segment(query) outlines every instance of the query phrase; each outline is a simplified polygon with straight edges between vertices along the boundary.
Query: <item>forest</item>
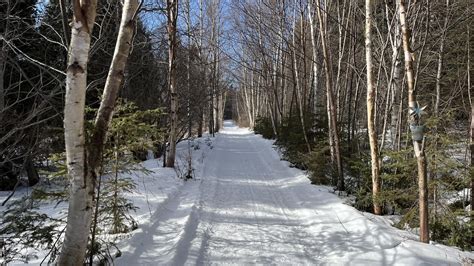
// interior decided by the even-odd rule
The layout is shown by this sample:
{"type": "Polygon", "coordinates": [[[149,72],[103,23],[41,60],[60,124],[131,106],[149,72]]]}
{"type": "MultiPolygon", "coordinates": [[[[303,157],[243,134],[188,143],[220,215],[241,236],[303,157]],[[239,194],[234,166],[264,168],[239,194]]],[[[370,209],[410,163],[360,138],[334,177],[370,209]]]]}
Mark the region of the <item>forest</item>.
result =
{"type": "MultiPolygon", "coordinates": [[[[308,182],[301,190],[321,188],[361,213],[390,222],[391,226],[410,233],[417,241],[431,245],[451,246],[470,257],[462,263],[474,263],[474,196],[474,105],[471,93],[472,54],[474,49],[474,3],[470,0],[335,0],[0,0],[0,265],[23,263],[70,265],[108,265],[123,254],[120,243],[142,228],[138,214],[142,207],[129,195],[144,194],[150,208],[148,194],[141,192],[140,177],[161,178],[160,193],[178,184],[201,195],[199,207],[189,209],[191,217],[197,208],[203,218],[206,209],[205,184],[218,184],[212,190],[216,198],[227,190],[225,180],[213,180],[228,175],[218,165],[225,165],[236,173],[247,173],[245,168],[226,160],[249,160],[247,167],[254,166],[251,152],[245,151],[234,157],[239,139],[261,136],[253,145],[258,146],[269,141],[273,147],[256,159],[254,174],[278,178],[279,165],[264,158],[279,154],[281,163],[288,162],[287,174],[300,170],[308,182]]],[[[278,198],[284,190],[263,190],[278,198]]],[[[189,261],[160,262],[164,264],[194,264],[189,261]]],[[[195,260],[196,264],[212,264],[213,260],[195,260]]],[[[265,179],[269,187],[283,184],[265,179]]],[[[194,250],[192,240],[184,250],[194,250]]],[[[238,264],[233,260],[213,262],[238,264]]],[[[201,222],[195,226],[199,237],[201,222]]],[[[250,263],[275,263],[257,260],[250,263]]],[[[289,264],[283,259],[275,264],[289,264]]]]}

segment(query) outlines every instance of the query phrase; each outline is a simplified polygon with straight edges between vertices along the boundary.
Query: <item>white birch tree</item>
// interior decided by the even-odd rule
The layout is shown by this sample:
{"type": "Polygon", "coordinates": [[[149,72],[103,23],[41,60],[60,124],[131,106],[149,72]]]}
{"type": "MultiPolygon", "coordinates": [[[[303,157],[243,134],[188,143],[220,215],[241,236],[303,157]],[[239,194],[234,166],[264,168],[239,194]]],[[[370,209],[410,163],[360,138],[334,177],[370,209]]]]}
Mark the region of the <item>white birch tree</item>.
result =
{"type": "Polygon", "coordinates": [[[88,54],[90,46],[90,36],[95,18],[97,1],[91,1],[86,3],[76,0],[74,4],[74,16],[66,83],[67,87],[64,124],[68,173],[71,184],[67,223],[64,241],[58,261],[58,265],[83,265],[87,245],[93,210],[95,183],[99,171],[104,142],[120,87],[123,81],[125,68],[132,44],[134,26],[139,8],[138,0],[125,0],[123,7],[119,32],[112,61],[107,78],[98,113],[96,117],[90,142],[86,148],[84,126],[85,99],[87,82],[87,70],[88,54]]]}
{"type": "Polygon", "coordinates": [[[372,14],[373,0],[366,0],[365,35],[366,65],[367,77],[367,114],[368,132],[370,148],[371,160],[372,188],[374,213],[378,215],[382,214],[382,210],[381,206],[378,202],[378,197],[381,189],[380,170],[380,163],[378,147],[378,142],[375,125],[375,112],[376,90],[373,74],[372,49],[372,14]]]}
{"type": "Polygon", "coordinates": [[[178,10],[178,0],[167,0],[167,4],[166,8],[167,14],[168,46],[168,85],[170,96],[170,118],[169,141],[169,152],[166,159],[166,167],[174,167],[176,154],[176,150],[178,119],[177,110],[178,112],[178,97],[176,85],[176,50],[177,42],[176,37],[178,10]]]}
{"type": "Polygon", "coordinates": [[[428,198],[427,175],[427,166],[424,148],[425,144],[425,138],[423,135],[423,126],[420,117],[422,109],[419,105],[416,98],[415,79],[413,67],[414,55],[411,49],[410,43],[411,37],[410,31],[407,19],[407,12],[405,0],[399,0],[399,14],[402,33],[403,47],[405,62],[405,68],[408,91],[409,121],[413,142],[415,156],[417,160],[418,170],[419,207],[420,233],[420,241],[427,243],[429,242],[428,209],[428,198]]]}
{"type": "Polygon", "coordinates": [[[66,89],[64,119],[65,140],[68,176],[70,183],[70,193],[67,224],[64,240],[58,262],[59,265],[82,265],[86,250],[93,206],[94,180],[86,177],[87,166],[86,162],[84,125],[85,101],[87,82],[87,70],[92,30],[95,23],[97,0],[86,1],[74,0],[71,41],[69,53],[66,82],[66,89]]]}

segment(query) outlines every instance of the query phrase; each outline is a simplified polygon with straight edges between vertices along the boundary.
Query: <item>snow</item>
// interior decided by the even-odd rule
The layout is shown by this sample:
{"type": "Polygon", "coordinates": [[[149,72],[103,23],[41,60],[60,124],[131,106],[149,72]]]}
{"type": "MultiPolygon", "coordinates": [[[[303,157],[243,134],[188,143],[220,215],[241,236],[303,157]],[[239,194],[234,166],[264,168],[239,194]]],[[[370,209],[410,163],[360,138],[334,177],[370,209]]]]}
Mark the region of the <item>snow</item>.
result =
{"type": "Polygon", "coordinates": [[[185,183],[179,191],[157,208],[149,222],[144,222],[133,236],[119,244],[123,255],[115,261],[117,265],[151,265],[266,264],[337,264],[366,265],[370,264],[417,265],[452,265],[461,264],[464,257],[474,259],[474,254],[440,245],[418,243],[414,235],[392,227],[381,219],[363,214],[349,206],[325,187],[311,185],[304,172],[289,167],[287,162],[281,161],[270,140],[265,140],[246,129],[238,128],[227,120],[223,129],[216,137],[201,166],[196,167],[196,179],[185,183]]]}
{"type": "MultiPolygon", "coordinates": [[[[180,192],[181,188],[185,182],[179,177],[183,174],[177,170],[170,168],[162,168],[162,160],[147,160],[141,165],[149,171],[149,174],[142,171],[132,171],[129,173],[122,173],[119,177],[124,178],[128,177],[133,179],[137,186],[133,192],[125,193],[125,196],[132,201],[134,206],[139,207],[136,211],[131,213],[134,219],[139,223],[140,227],[151,223],[155,220],[153,214],[162,209],[163,205],[180,192]]],[[[40,265],[44,257],[48,255],[48,250],[40,250],[32,248],[25,248],[23,251],[24,258],[10,262],[8,265],[23,265],[27,262],[28,265],[40,265]]],[[[40,205],[37,211],[46,214],[50,217],[58,219],[66,220],[68,204],[65,202],[58,204],[55,201],[40,205]]],[[[193,165],[198,167],[202,164],[203,158],[203,151],[209,150],[208,145],[200,144],[201,149],[197,150],[193,150],[193,165]]],[[[178,152],[177,163],[177,169],[183,168],[186,163],[183,158],[188,153],[186,143],[180,143],[178,152]]],[[[31,188],[20,188],[10,200],[9,203],[31,194],[31,188]]],[[[3,213],[7,210],[7,206],[0,206],[0,221],[3,221],[3,213]]],[[[11,193],[2,191],[0,194],[0,203],[11,193]]],[[[118,235],[119,238],[127,238],[127,235],[118,235]]],[[[195,145],[199,144],[203,140],[196,140],[195,145]]],[[[102,237],[113,238],[113,234],[102,237]]],[[[137,236],[137,229],[131,233],[137,236]]],[[[0,265],[2,265],[2,259],[0,256],[0,265]]],[[[45,260],[47,262],[49,258],[45,260]]]]}
{"type": "MultiPolygon", "coordinates": [[[[454,248],[441,245],[419,243],[415,234],[392,227],[386,218],[357,211],[332,192],[332,188],[312,185],[304,172],[290,167],[288,162],[282,160],[273,146],[273,141],[264,139],[245,128],[239,128],[227,120],[223,130],[213,138],[206,137],[193,140],[191,150],[194,179],[185,182],[182,178],[186,175],[186,160],[189,156],[187,141],[178,143],[176,170],[162,167],[162,159],[151,159],[142,163],[152,173],[133,172],[127,175],[137,183],[137,190],[126,195],[139,209],[132,215],[138,223],[138,229],[121,237],[118,246],[122,255],[113,263],[120,265],[217,265],[225,264],[348,265],[458,265],[474,259],[474,253],[461,251],[454,248]]],[[[41,208],[50,215],[64,214],[68,205],[62,204],[57,207],[52,203],[41,208]]],[[[29,265],[39,264],[46,251],[36,251],[37,259],[30,260],[29,265]]],[[[21,264],[20,260],[11,264],[21,264]]]]}

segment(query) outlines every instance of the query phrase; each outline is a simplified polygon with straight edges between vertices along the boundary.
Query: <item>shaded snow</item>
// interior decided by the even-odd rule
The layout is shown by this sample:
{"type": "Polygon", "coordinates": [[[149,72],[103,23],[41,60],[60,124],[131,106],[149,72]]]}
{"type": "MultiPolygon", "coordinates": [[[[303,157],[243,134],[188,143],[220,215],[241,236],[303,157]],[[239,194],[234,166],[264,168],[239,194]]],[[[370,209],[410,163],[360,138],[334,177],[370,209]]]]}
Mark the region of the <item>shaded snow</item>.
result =
{"type": "MultiPolygon", "coordinates": [[[[154,220],[156,211],[162,209],[163,205],[180,192],[182,186],[185,183],[181,177],[184,176],[186,163],[185,159],[188,158],[188,146],[186,140],[178,144],[177,157],[176,166],[177,170],[170,168],[162,168],[162,161],[153,159],[142,162],[141,165],[148,170],[148,174],[142,171],[131,171],[127,173],[121,173],[120,178],[130,177],[136,184],[136,188],[131,192],[124,193],[124,197],[128,198],[137,207],[136,211],[130,213],[133,218],[138,222],[140,229],[134,231],[129,234],[137,235],[143,226],[150,224],[154,220]]],[[[23,258],[11,262],[7,265],[24,265],[27,259],[29,265],[39,265],[44,257],[48,255],[49,250],[45,250],[30,248],[25,248],[22,252],[23,258]]],[[[66,220],[68,206],[66,201],[59,204],[55,202],[43,203],[36,210],[53,218],[66,220]]],[[[204,143],[204,139],[192,141],[194,146],[198,146],[201,148],[192,151],[193,166],[200,167],[204,158],[204,153],[211,148],[204,143]]],[[[31,188],[21,187],[16,192],[9,203],[31,194],[31,188]]],[[[113,235],[101,236],[109,238],[113,241],[113,237],[124,238],[128,238],[129,233],[120,235],[113,235]]],[[[6,191],[0,191],[0,203],[11,193],[6,191]]],[[[7,206],[0,206],[0,222],[3,222],[3,213],[7,210],[7,206]]],[[[51,189],[53,188],[44,183],[43,189],[51,189]]],[[[0,265],[2,265],[2,259],[0,255],[0,265]]],[[[45,260],[47,262],[49,258],[45,260]]]]}

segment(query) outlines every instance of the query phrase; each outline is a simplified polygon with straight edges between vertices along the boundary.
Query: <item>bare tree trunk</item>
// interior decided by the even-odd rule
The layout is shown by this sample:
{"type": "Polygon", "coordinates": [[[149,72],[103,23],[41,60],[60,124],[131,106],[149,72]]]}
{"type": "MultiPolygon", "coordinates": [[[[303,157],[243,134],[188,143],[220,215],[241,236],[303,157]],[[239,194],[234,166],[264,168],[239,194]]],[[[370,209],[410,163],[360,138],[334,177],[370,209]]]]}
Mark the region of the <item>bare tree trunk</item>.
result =
{"type": "Polygon", "coordinates": [[[1,40],[0,53],[0,122],[3,116],[3,111],[5,107],[5,94],[4,79],[5,65],[6,60],[5,55],[4,42],[5,41],[1,40]]]}
{"type": "Polygon", "coordinates": [[[415,155],[417,159],[418,171],[419,201],[420,237],[420,242],[429,243],[428,207],[427,169],[426,156],[425,158],[424,145],[425,139],[423,135],[421,121],[420,117],[422,108],[418,105],[416,97],[413,63],[413,54],[410,45],[410,31],[408,25],[405,2],[405,0],[400,0],[399,5],[399,13],[402,32],[403,47],[405,60],[405,67],[408,92],[409,120],[412,136],[415,155]],[[420,136],[416,136],[417,133],[422,135],[420,136]]]}
{"type": "Polygon", "coordinates": [[[243,81],[242,85],[243,95],[244,99],[243,100],[245,104],[245,109],[246,109],[249,122],[249,128],[253,129],[254,125],[254,122],[251,110],[250,97],[252,97],[248,94],[250,94],[247,89],[246,78],[246,70],[244,67],[243,72],[243,81]]]}
{"type": "MultiPolygon", "coordinates": [[[[401,35],[400,34],[399,17],[395,12],[393,19],[393,24],[391,24],[387,21],[390,21],[388,9],[390,8],[386,4],[386,18],[391,41],[392,56],[392,79],[389,83],[390,87],[388,87],[392,90],[391,97],[391,108],[390,131],[391,146],[392,150],[396,150],[397,146],[397,141],[399,137],[398,133],[401,119],[399,110],[401,106],[400,101],[402,85],[402,63],[400,59],[401,35]],[[393,35],[392,32],[392,28],[393,30],[393,35]]],[[[395,3],[395,10],[398,10],[399,4],[397,0],[395,3]]]]}
{"type": "Polygon", "coordinates": [[[176,152],[177,132],[178,120],[177,116],[178,102],[178,97],[176,89],[176,48],[177,44],[176,35],[177,20],[178,8],[178,0],[167,0],[167,19],[168,41],[169,48],[168,55],[168,84],[170,95],[170,113],[169,148],[169,152],[166,161],[166,167],[174,167],[175,161],[176,152]]]}
{"type": "MultiPolygon", "coordinates": [[[[280,46],[280,39],[275,43],[274,50],[276,51],[272,51],[274,55],[274,60],[271,65],[272,65],[271,70],[272,71],[271,76],[271,86],[273,94],[273,109],[274,107],[273,113],[274,121],[273,123],[274,127],[274,131],[275,137],[278,137],[282,118],[283,116],[281,109],[279,98],[279,93],[278,89],[280,84],[279,81],[278,70],[279,72],[279,63],[281,59],[280,46]]],[[[282,39],[282,36],[278,37],[282,39]]]]}
{"type": "Polygon", "coordinates": [[[219,52],[220,39],[219,37],[220,31],[218,15],[220,3],[220,1],[217,1],[216,12],[216,19],[215,17],[216,28],[215,26],[216,31],[214,35],[215,39],[214,43],[215,43],[213,50],[215,63],[214,61],[215,72],[214,75],[215,76],[214,83],[215,88],[214,95],[216,100],[215,109],[214,132],[219,132],[221,125],[220,126],[221,117],[222,113],[220,111],[220,107],[222,100],[222,94],[219,79],[220,75],[219,68],[220,57],[219,52]]]}
{"type": "MultiPolygon", "coordinates": [[[[471,167],[471,174],[470,172],[471,184],[470,202],[471,210],[471,224],[474,220],[474,106],[471,98],[470,97],[471,110],[471,114],[470,137],[470,143],[471,163],[470,161],[471,167]]],[[[467,38],[468,42],[467,49],[467,85],[469,94],[470,96],[471,87],[470,64],[470,30],[468,25],[467,30],[467,38]]],[[[474,240],[474,234],[471,239],[474,240]]]]}
{"type": "Polygon", "coordinates": [[[191,14],[190,16],[191,9],[190,4],[190,0],[186,0],[186,16],[187,32],[188,48],[186,60],[186,74],[187,98],[187,108],[188,130],[188,137],[187,141],[188,155],[187,162],[188,160],[187,178],[192,178],[192,168],[191,145],[192,131],[191,108],[191,50],[192,46],[191,33],[191,14]]]}
{"type": "MultiPolygon", "coordinates": [[[[202,51],[203,43],[204,20],[203,13],[203,0],[199,0],[199,31],[198,52],[200,67],[200,72],[202,76],[202,79],[201,88],[204,88],[206,85],[206,74],[205,65],[203,61],[202,51]]],[[[205,117],[204,107],[200,109],[199,119],[198,130],[198,137],[202,137],[204,129],[204,125],[205,117]]]]}
{"type": "Polygon", "coordinates": [[[64,38],[65,38],[64,42],[68,48],[69,45],[70,39],[70,34],[68,30],[68,19],[66,5],[66,1],[64,0],[59,0],[59,4],[61,13],[62,24],[64,33],[64,38]]]}
{"type": "Polygon", "coordinates": [[[6,38],[9,38],[9,19],[11,8],[10,1],[7,1],[7,4],[5,17],[7,18],[5,22],[4,28],[3,37],[0,41],[1,46],[0,47],[0,121],[2,121],[3,113],[3,112],[5,108],[5,89],[4,85],[5,80],[4,79],[6,63],[6,49],[7,45],[5,43],[6,38]]]}
{"type": "Polygon", "coordinates": [[[441,94],[441,83],[443,64],[443,56],[446,37],[446,33],[448,29],[449,13],[449,0],[446,0],[446,9],[445,18],[443,26],[442,33],[440,39],[440,44],[438,54],[438,62],[436,76],[436,94],[434,110],[434,114],[438,119],[439,113],[440,102],[441,94]]]}
{"type": "Polygon", "coordinates": [[[188,132],[188,138],[189,140],[192,136],[192,129],[191,108],[191,40],[190,36],[191,32],[190,7],[190,5],[189,0],[187,2],[187,10],[188,23],[187,27],[188,43],[188,48],[186,62],[187,60],[186,67],[186,79],[187,95],[188,93],[187,100],[187,108],[188,132]]]}
{"type": "MultiPolygon", "coordinates": [[[[355,128],[354,124],[352,122],[352,114],[354,110],[352,109],[353,103],[352,105],[353,99],[353,90],[354,71],[351,71],[351,73],[349,81],[347,85],[348,94],[348,99],[347,122],[347,135],[348,149],[348,153],[349,155],[353,153],[353,140],[352,136],[353,128],[355,128]]],[[[349,62],[349,64],[355,67],[356,55],[355,50],[356,52],[356,41],[351,38],[351,54],[349,62]]],[[[351,27],[353,28],[356,26],[354,25],[351,27]]]]}
{"type": "Polygon", "coordinates": [[[214,127],[214,131],[212,131],[216,133],[219,132],[220,126],[219,127],[220,108],[219,109],[220,103],[220,92],[219,83],[218,79],[219,79],[217,72],[218,67],[217,64],[218,60],[216,58],[215,64],[216,64],[215,68],[214,81],[215,81],[214,86],[214,97],[215,101],[214,106],[214,112],[215,114],[213,122],[214,127]]]}
{"type": "Polygon", "coordinates": [[[440,45],[438,53],[438,63],[436,77],[436,95],[435,100],[434,113],[435,117],[439,117],[439,112],[441,93],[441,80],[443,64],[443,56],[444,50],[445,36],[446,35],[442,34],[440,42],[440,45]]]}
{"type": "MultiPolygon", "coordinates": [[[[437,120],[435,125],[433,128],[434,142],[434,146],[438,151],[439,138],[438,129],[438,125],[440,116],[439,112],[441,96],[441,83],[443,64],[443,56],[446,37],[446,33],[448,29],[449,13],[449,0],[446,0],[446,10],[442,32],[440,39],[440,44],[438,54],[438,61],[436,77],[436,83],[435,87],[436,89],[436,93],[434,111],[434,115],[437,120]]],[[[436,222],[437,216],[437,198],[438,190],[436,182],[433,187],[433,205],[434,219],[436,222]]],[[[432,158],[434,162],[433,170],[431,174],[431,180],[437,178],[437,166],[435,158],[434,154],[432,158]]]]}
{"type": "Polygon", "coordinates": [[[203,133],[203,125],[204,117],[204,113],[201,108],[200,110],[198,123],[198,130],[197,135],[198,137],[202,137],[203,133]]]}
{"type": "Polygon", "coordinates": [[[319,68],[317,60],[318,55],[317,50],[316,33],[314,27],[315,29],[315,23],[314,18],[313,7],[312,5],[314,0],[310,0],[309,2],[308,0],[308,12],[310,27],[311,40],[312,52],[313,53],[312,58],[312,66],[313,78],[312,76],[313,85],[312,83],[313,89],[313,107],[312,105],[313,113],[316,114],[317,112],[318,91],[319,81],[318,75],[319,71],[319,68]]]}
{"type": "Polygon", "coordinates": [[[64,241],[58,261],[58,265],[83,265],[86,250],[93,205],[94,180],[86,175],[85,133],[84,128],[85,99],[87,83],[87,68],[91,37],[91,33],[94,25],[97,1],[91,0],[86,4],[79,0],[73,0],[73,15],[71,44],[69,50],[69,55],[66,80],[66,89],[64,119],[65,140],[68,176],[71,183],[67,223],[64,241]]]}
{"type": "MultiPolygon", "coordinates": [[[[255,81],[255,79],[256,73],[252,71],[250,73],[250,85],[249,89],[250,99],[250,113],[255,127],[256,114],[255,109],[255,98],[256,92],[258,88],[258,82],[255,81]]],[[[253,69],[256,69],[256,62],[254,62],[253,65],[253,69]]]]}
{"type": "Polygon", "coordinates": [[[95,125],[93,133],[91,137],[91,144],[88,148],[88,165],[89,171],[93,171],[92,175],[98,173],[100,165],[98,164],[102,157],[102,148],[105,142],[105,139],[109,124],[112,119],[113,112],[123,80],[128,57],[132,46],[133,39],[133,34],[137,17],[139,6],[138,0],[125,0],[123,5],[122,16],[118,36],[111,64],[105,85],[101,103],[95,121],[95,125]]]}
{"type": "Polygon", "coordinates": [[[29,186],[33,186],[39,182],[40,178],[37,170],[30,155],[28,155],[24,164],[24,168],[27,174],[28,180],[28,184],[29,186]]]}
{"type": "Polygon", "coordinates": [[[332,134],[332,144],[331,151],[333,155],[334,159],[335,166],[337,173],[337,187],[339,191],[343,191],[345,186],[344,185],[344,178],[343,174],[342,161],[340,153],[339,133],[337,127],[337,112],[335,104],[334,94],[332,86],[332,77],[330,67],[331,61],[330,63],[329,53],[326,42],[326,38],[327,38],[325,29],[326,25],[324,24],[320,5],[318,2],[317,11],[319,24],[321,44],[323,52],[326,79],[327,101],[329,131],[330,137],[332,134]]]}
{"type": "Polygon", "coordinates": [[[341,2],[336,2],[337,8],[337,16],[338,24],[337,22],[338,34],[338,50],[337,67],[335,83],[335,102],[337,114],[337,119],[335,120],[342,121],[342,111],[344,111],[340,104],[341,98],[341,81],[342,65],[344,57],[348,30],[344,30],[348,28],[348,24],[350,20],[350,14],[352,9],[352,5],[353,1],[342,1],[342,9],[341,6],[341,2]],[[346,10],[348,11],[346,16],[346,10]]]}
{"type": "Polygon", "coordinates": [[[98,174],[106,135],[118,94],[124,75],[125,67],[132,43],[134,25],[138,9],[138,0],[125,0],[123,8],[119,32],[113,57],[102,96],[102,101],[99,108],[90,142],[87,148],[87,159],[84,153],[84,106],[87,69],[87,59],[90,42],[90,35],[95,17],[96,2],[92,2],[90,6],[83,6],[77,1],[74,6],[75,15],[71,43],[67,82],[67,89],[65,113],[65,124],[66,140],[76,138],[74,142],[66,142],[66,149],[68,161],[68,173],[71,177],[72,182],[66,233],[58,263],[60,265],[82,265],[86,249],[92,215],[95,184],[98,174]],[[82,12],[78,17],[77,12],[82,12]],[[76,54],[76,48],[80,52],[76,54]],[[86,55],[80,55],[82,51],[86,55]],[[77,158],[78,152],[81,157],[77,158]],[[86,25],[85,30],[82,25],[86,25]],[[78,23],[82,24],[79,28],[78,23]]]}
{"type": "Polygon", "coordinates": [[[221,110],[222,100],[222,93],[219,87],[216,99],[216,117],[215,132],[219,132],[221,128],[221,120],[222,114],[221,110]]]}
{"type": "Polygon", "coordinates": [[[378,148],[378,141],[375,126],[375,113],[376,91],[373,74],[372,49],[372,12],[373,0],[366,0],[365,33],[365,38],[367,81],[367,114],[368,132],[371,155],[372,185],[373,200],[374,214],[381,215],[382,211],[381,205],[378,201],[379,194],[381,190],[380,169],[380,162],[378,148]]]}
{"type": "Polygon", "coordinates": [[[397,141],[400,137],[398,133],[400,125],[400,119],[401,119],[399,110],[401,105],[400,101],[402,85],[401,87],[402,79],[401,71],[402,73],[401,62],[399,59],[399,44],[393,50],[392,54],[393,58],[393,80],[391,88],[392,89],[391,100],[392,101],[391,106],[391,121],[390,125],[391,145],[392,149],[395,150],[397,146],[397,141]]]}
{"type": "MultiPolygon", "coordinates": [[[[311,147],[307,136],[305,123],[304,118],[304,109],[303,98],[301,94],[301,86],[299,78],[299,73],[297,61],[296,30],[296,21],[297,17],[296,14],[296,10],[297,0],[295,0],[293,27],[292,45],[293,45],[293,62],[294,84],[297,97],[297,101],[296,101],[299,113],[299,116],[303,135],[308,152],[311,152],[311,147]]],[[[302,16],[301,17],[301,23],[303,23],[302,16]]],[[[303,35],[303,32],[300,33],[303,35]]]]}
{"type": "MultiPolygon", "coordinates": [[[[208,119],[209,119],[208,123],[209,123],[208,127],[209,133],[210,134],[214,137],[215,132],[214,131],[214,87],[213,82],[215,81],[211,81],[211,83],[209,87],[209,115],[208,119]]],[[[214,78],[212,72],[211,75],[211,79],[213,79],[214,78]]]]}

